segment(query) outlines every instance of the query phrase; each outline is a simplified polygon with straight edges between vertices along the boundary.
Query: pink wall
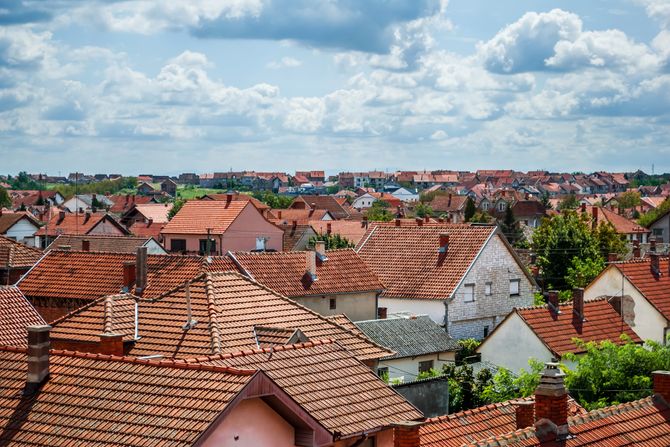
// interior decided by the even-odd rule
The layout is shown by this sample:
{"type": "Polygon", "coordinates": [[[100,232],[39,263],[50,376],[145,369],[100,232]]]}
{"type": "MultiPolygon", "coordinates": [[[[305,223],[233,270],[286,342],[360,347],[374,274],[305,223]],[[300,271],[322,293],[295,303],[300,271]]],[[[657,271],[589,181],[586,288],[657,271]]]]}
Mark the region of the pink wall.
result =
{"type": "Polygon", "coordinates": [[[258,398],[241,401],[225,418],[221,424],[217,427],[203,443],[203,447],[222,447],[226,446],[237,447],[294,447],[294,429],[284,419],[258,398]]]}

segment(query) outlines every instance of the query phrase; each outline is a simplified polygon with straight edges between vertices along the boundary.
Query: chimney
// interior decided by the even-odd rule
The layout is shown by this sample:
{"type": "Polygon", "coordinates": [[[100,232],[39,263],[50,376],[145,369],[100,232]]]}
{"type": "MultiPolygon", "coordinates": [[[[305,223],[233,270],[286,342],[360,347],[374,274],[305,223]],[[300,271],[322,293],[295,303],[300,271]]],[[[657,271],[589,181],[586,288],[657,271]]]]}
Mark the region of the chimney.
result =
{"type": "Polygon", "coordinates": [[[277,212],[277,216],[279,220],[280,219],[282,218],[282,212],[281,210],[277,212]]]}
{"type": "Polygon", "coordinates": [[[56,225],[60,225],[62,223],[65,218],[65,212],[66,211],[62,210],[58,212],[60,213],[59,214],[58,219],[56,223],[56,225]]]}
{"type": "Polygon", "coordinates": [[[584,288],[574,288],[573,291],[573,317],[576,321],[580,322],[584,321],[584,288]]]}
{"type": "Polygon", "coordinates": [[[379,319],[387,319],[387,307],[378,307],[378,312],[377,310],[378,318],[379,319]]]}
{"type": "Polygon", "coordinates": [[[650,252],[649,254],[650,260],[650,265],[651,271],[655,278],[659,279],[661,275],[660,266],[660,256],[658,253],[654,252],[650,252]]]}
{"type": "Polygon", "coordinates": [[[586,212],[586,203],[582,203],[581,206],[581,212],[584,213],[586,212]]]}
{"type": "Polygon", "coordinates": [[[568,427],[567,423],[568,413],[568,394],[564,384],[564,379],[565,375],[558,367],[558,363],[546,363],[546,366],[541,376],[539,384],[535,392],[535,403],[536,433],[541,442],[545,442],[565,437],[568,433],[568,427]]]}
{"type": "Polygon", "coordinates": [[[314,213],[315,209],[313,208],[311,208],[308,213],[308,216],[311,217],[314,213]]]}
{"type": "Polygon", "coordinates": [[[420,439],[420,428],[423,424],[421,422],[411,421],[404,421],[393,424],[394,430],[393,429],[394,447],[420,447],[421,444],[420,439]]]}
{"type": "Polygon", "coordinates": [[[633,242],[633,249],[632,254],[633,252],[633,258],[640,258],[641,256],[640,244],[639,240],[635,239],[633,242]]]}
{"type": "Polygon", "coordinates": [[[443,217],[439,217],[438,220],[439,223],[444,223],[444,219],[443,217]]]}
{"type": "Polygon", "coordinates": [[[292,223],[292,229],[293,227],[294,231],[297,226],[297,220],[293,220],[292,223]]]}
{"type": "Polygon", "coordinates": [[[82,223],[86,224],[89,221],[91,217],[91,214],[88,210],[85,214],[84,222],[82,223]]]}
{"type": "Polygon", "coordinates": [[[318,254],[321,259],[325,258],[326,254],[326,246],[325,241],[320,241],[320,240],[315,242],[315,252],[318,254]]]}
{"type": "Polygon", "coordinates": [[[445,233],[441,233],[439,236],[439,248],[438,252],[445,257],[448,251],[449,239],[449,234],[445,233]]]}
{"type": "Polygon", "coordinates": [[[36,393],[46,380],[48,380],[49,372],[50,331],[52,328],[48,325],[27,326],[28,336],[27,361],[28,365],[27,381],[24,390],[24,395],[28,396],[36,393]]]}
{"type": "Polygon", "coordinates": [[[450,192],[448,195],[448,205],[446,206],[451,207],[452,199],[452,195],[450,192]]]}
{"type": "Polygon", "coordinates": [[[122,288],[124,292],[130,291],[134,284],[136,279],[136,263],[132,261],[128,261],[123,263],[123,281],[122,288]]]}
{"type": "Polygon", "coordinates": [[[597,228],[598,224],[598,207],[596,206],[595,205],[592,209],[592,218],[593,216],[592,224],[592,228],[595,229],[597,228]]]}
{"type": "Polygon", "coordinates": [[[535,421],[534,408],[534,401],[520,401],[514,403],[516,416],[516,428],[521,429],[529,427],[533,425],[535,421]]]}
{"type": "Polygon", "coordinates": [[[150,227],[153,223],[153,218],[149,218],[147,221],[147,227],[150,227]]]}
{"type": "Polygon", "coordinates": [[[230,204],[231,202],[233,197],[232,194],[226,194],[226,209],[230,204]]]}
{"type": "Polygon", "coordinates": [[[419,227],[423,226],[423,219],[419,218],[416,218],[416,222],[419,227]]]}
{"type": "Polygon", "coordinates": [[[316,262],[316,251],[307,250],[305,251],[306,257],[306,273],[310,278],[312,282],[317,281],[316,262]]]}
{"type": "Polygon", "coordinates": [[[557,314],[559,313],[559,300],[558,291],[554,290],[552,290],[548,292],[547,301],[549,309],[553,312],[557,314]]]}
{"type": "Polygon", "coordinates": [[[670,371],[652,371],[653,383],[653,387],[654,393],[661,395],[668,404],[670,404],[670,371]]]}
{"type": "Polygon", "coordinates": [[[82,240],[82,251],[88,252],[89,250],[90,252],[90,240],[86,239],[82,240]]]}
{"type": "Polygon", "coordinates": [[[147,262],[148,252],[147,247],[143,246],[137,248],[136,263],[136,294],[141,295],[147,284],[147,262]]]}
{"type": "Polygon", "coordinates": [[[652,252],[656,252],[656,238],[652,236],[652,237],[649,238],[649,245],[650,243],[649,251],[652,252]]]}
{"type": "Polygon", "coordinates": [[[365,228],[367,229],[368,227],[368,218],[367,216],[363,216],[363,223],[365,228]]]}
{"type": "Polygon", "coordinates": [[[395,225],[396,227],[400,227],[401,225],[401,220],[400,218],[396,218],[395,221],[395,225]]]}
{"type": "Polygon", "coordinates": [[[427,214],[425,217],[424,215],[424,219],[425,223],[429,223],[430,222],[430,218],[427,214]]]}
{"type": "Polygon", "coordinates": [[[108,333],[104,333],[100,335],[100,348],[99,353],[102,354],[116,356],[124,356],[123,338],[123,334],[108,333]]]}
{"type": "Polygon", "coordinates": [[[618,261],[618,254],[616,253],[608,253],[608,260],[607,258],[608,263],[613,263],[618,261]]]}
{"type": "Polygon", "coordinates": [[[332,225],[331,223],[327,223],[326,230],[327,228],[327,235],[330,235],[332,232],[332,225]]]}

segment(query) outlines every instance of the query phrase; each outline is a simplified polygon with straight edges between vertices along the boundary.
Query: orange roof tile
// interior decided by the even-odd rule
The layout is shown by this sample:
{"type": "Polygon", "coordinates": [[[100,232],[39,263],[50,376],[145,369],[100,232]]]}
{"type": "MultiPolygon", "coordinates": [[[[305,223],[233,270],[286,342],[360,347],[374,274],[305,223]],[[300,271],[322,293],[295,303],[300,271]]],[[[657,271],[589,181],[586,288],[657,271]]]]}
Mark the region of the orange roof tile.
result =
{"type": "Polygon", "coordinates": [[[149,203],[147,204],[136,204],[135,207],[138,213],[145,217],[147,220],[151,219],[155,223],[168,223],[168,213],[172,210],[173,204],[169,203],[149,203]]]}
{"type": "Polygon", "coordinates": [[[246,194],[236,193],[230,194],[205,194],[200,200],[226,201],[229,200],[236,201],[251,202],[259,210],[267,210],[271,207],[250,195],[246,194]]]}
{"type": "Polygon", "coordinates": [[[666,319],[670,320],[670,261],[668,257],[661,257],[659,260],[659,269],[662,275],[658,276],[651,273],[651,262],[649,258],[632,260],[627,262],[617,263],[612,265],[623,273],[628,280],[637,288],[656,309],[664,315],[666,319]]]}
{"type": "Polygon", "coordinates": [[[249,202],[237,201],[228,202],[224,201],[192,200],[186,202],[167,225],[163,229],[163,234],[207,234],[209,230],[213,234],[223,234],[231,224],[249,204],[249,202]]]}
{"type": "Polygon", "coordinates": [[[326,235],[330,225],[331,234],[338,234],[354,244],[358,244],[365,234],[368,228],[363,221],[346,221],[342,220],[336,221],[329,221],[311,220],[309,223],[317,234],[326,235]]]}
{"type": "Polygon", "coordinates": [[[268,218],[272,221],[278,224],[290,224],[294,221],[300,224],[306,224],[312,220],[322,220],[330,213],[326,210],[322,209],[309,210],[311,209],[271,209],[268,218]]]}
{"type": "Polygon", "coordinates": [[[23,219],[26,219],[32,223],[36,226],[40,226],[38,222],[30,213],[26,212],[16,212],[14,213],[3,211],[2,212],[0,207],[0,235],[5,233],[18,222],[23,219]]]}
{"type": "Polygon", "coordinates": [[[47,324],[16,286],[0,286],[0,307],[2,314],[0,321],[0,345],[23,347],[27,347],[27,332],[26,327],[33,325],[42,325],[47,324]]]}
{"type": "Polygon", "coordinates": [[[326,195],[302,195],[295,198],[290,208],[295,208],[299,206],[303,206],[309,209],[327,210],[334,219],[344,219],[350,216],[349,214],[341,205],[334,196],[326,195]]]}
{"type": "Polygon", "coordinates": [[[592,219],[594,208],[598,208],[597,224],[599,225],[604,222],[609,222],[619,234],[629,234],[648,233],[651,231],[641,226],[635,222],[608,209],[603,207],[597,207],[585,205],[587,215],[592,219]]]}
{"type": "Polygon", "coordinates": [[[250,275],[256,281],[279,293],[288,297],[299,297],[313,295],[324,295],[355,292],[380,291],[384,289],[383,285],[371,270],[352,249],[343,249],[326,251],[327,260],[323,262],[317,258],[316,273],[318,280],[312,281],[306,277],[306,252],[278,252],[274,253],[264,252],[255,253],[239,252],[234,255],[243,270],[250,275]]]}
{"type": "Polygon", "coordinates": [[[105,213],[65,213],[63,217],[58,214],[53,215],[47,224],[42,227],[36,232],[35,236],[42,236],[46,235],[54,237],[63,234],[86,234],[103,221],[111,222],[114,226],[118,228],[120,234],[129,234],[126,228],[122,225],[113,217],[109,214],[105,213]]]}
{"type": "Polygon", "coordinates": [[[387,289],[381,295],[388,298],[449,299],[459,283],[489,238],[496,234],[496,226],[476,226],[465,224],[441,224],[405,225],[397,226],[391,223],[373,225],[356,248],[357,252],[378,276],[387,289]],[[438,253],[439,245],[439,236],[443,233],[450,234],[449,246],[445,259],[438,253]]]}
{"type": "Polygon", "coordinates": [[[128,195],[111,195],[106,197],[113,202],[113,206],[108,211],[115,214],[122,214],[129,210],[132,206],[142,204],[155,203],[154,198],[150,196],[128,195]]]}
{"type": "Polygon", "coordinates": [[[574,319],[573,307],[572,303],[559,305],[560,313],[556,314],[546,306],[539,306],[515,309],[516,313],[525,321],[530,328],[554,354],[561,356],[569,352],[577,353],[584,352],[576,346],[572,339],[578,338],[586,342],[592,341],[597,342],[608,340],[618,344],[624,344],[620,339],[620,334],[626,334],[635,342],[641,343],[642,341],[609,303],[606,298],[584,302],[584,321],[580,322],[574,319]]]}
{"type": "Polygon", "coordinates": [[[447,194],[449,195],[437,195],[429,204],[433,211],[438,212],[458,211],[464,208],[466,202],[468,197],[463,195],[447,194]]]}
{"type": "Polygon", "coordinates": [[[41,250],[31,247],[25,245],[0,235],[0,268],[24,268],[31,267],[43,256],[43,252],[41,250]]]}
{"type": "Polygon", "coordinates": [[[311,226],[304,224],[298,224],[294,225],[290,223],[285,224],[276,224],[284,231],[283,242],[283,251],[291,251],[295,250],[297,245],[307,236],[312,233],[310,232],[311,226]]]}
{"type": "Polygon", "coordinates": [[[128,229],[133,235],[140,237],[146,237],[144,238],[152,237],[158,241],[162,240],[161,234],[166,224],[152,222],[150,223],[139,222],[135,222],[129,226],[128,229]]]}
{"type": "Polygon", "coordinates": [[[64,246],[69,247],[73,251],[81,251],[84,239],[88,241],[90,246],[89,251],[96,252],[125,253],[136,253],[137,248],[142,246],[150,239],[146,237],[141,237],[105,235],[60,235],[47,247],[46,251],[59,249],[64,246]]]}

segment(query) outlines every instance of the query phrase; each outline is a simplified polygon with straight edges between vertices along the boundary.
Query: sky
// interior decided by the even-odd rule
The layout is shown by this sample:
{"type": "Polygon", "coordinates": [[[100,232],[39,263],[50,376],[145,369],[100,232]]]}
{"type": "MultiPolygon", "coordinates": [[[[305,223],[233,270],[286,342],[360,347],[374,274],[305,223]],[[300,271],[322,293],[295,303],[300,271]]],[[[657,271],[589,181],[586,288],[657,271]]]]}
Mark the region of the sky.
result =
{"type": "Polygon", "coordinates": [[[192,0],[186,1],[0,0],[0,173],[37,172],[66,175],[70,172],[138,174],[143,173],[167,174],[237,170],[284,171],[323,169],[332,174],[342,170],[493,169],[584,171],[670,171],[670,0],[192,0]]]}

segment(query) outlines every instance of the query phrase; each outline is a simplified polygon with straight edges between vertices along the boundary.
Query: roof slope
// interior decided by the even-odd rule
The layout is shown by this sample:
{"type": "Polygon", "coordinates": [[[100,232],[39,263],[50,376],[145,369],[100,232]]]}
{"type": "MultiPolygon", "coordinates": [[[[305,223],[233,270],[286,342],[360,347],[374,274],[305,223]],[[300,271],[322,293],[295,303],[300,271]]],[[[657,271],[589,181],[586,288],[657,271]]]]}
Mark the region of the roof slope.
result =
{"type": "Polygon", "coordinates": [[[43,253],[41,250],[31,247],[25,245],[0,235],[0,268],[24,268],[31,267],[42,257],[43,253]]]}
{"type": "Polygon", "coordinates": [[[329,227],[331,234],[338,234],[354,244],[358,244],[368,230],[368,226],[362,221],[346,221],[344,220],[332,221],[310,220],[309,223],[316,233],[324,235],[328,233],[329,227]]]}
{"type": "Polygon", "coordinates": [[[312,282],[306,275],[306,252],[261,252],[257,253],[243,252],[235,253],[235,257],[245,271],[249,273],[256,281],[281,294],[289,297],[371,291],[381,291],[384,287],[378,278],[352,249],[340,249],[326,252],[327,259],[324,263],[317,258],[316,272],[318,280],[312,282]]]}
{"type": "Polygon", "coordinates": [[[82,445],[167,446],[191,446],[212,423],[232,399],[251,378],[252,372],[163,362],[159,364],[99,355],[52,351],[50,357],[50,376],[39,392],[29,397],[21,396],[25,384],[27,356],[24,352],[0,347],[0,375],[2,382],[0,389],[0,444],[9,446],[48,445],[82,445]]]}
{"type": "Polygon", "coordinates": [[[313,220],[323,220],[325,216],[329,214],[328,210],[322,209],[271,209],[268,218],[276,223],[280,223],[289,224],[295,221],[296,223],[303,224],[307,224],[313,220]]]}
{"type": "Polygon", "coordinates": [[[0,212],[0,234],[4,234],[19,221],[23,219],[27,219],[36,226],[39,226],[39,224],[33,216],[26,212],[17,212],[13,213],[7,212],[0,212]]]}
{"type": "Polygon", "coordinates": [[[242,201],[230,201],[192,200],[186,202],[167,225],[163,229],[163,233],[170,234],[207,234],[209,230],[213,234],[223,234],[249,203],[242,201]]]}
{"type": "MultiPolygon", "coordinates": [[[[193,318],[199,322],[191,329],[184,331],[183,326],[187,320],[186,287],[180,287],[158,299],[152,300],[142,299],[138,301],[140,339],[135,342],[128,355],[137,356],[161,354],[167,357],[185,357],[253,349],[258,347],[254,329],[260,326],[294,331],[298,329],[310,340],[335,339],[360,360],[378,359],[393,353],[375,344],[364,336],[357,334],[282,296],[236,273],[211,273],[203,275],[192,282],[188,288],[193,318]]],[[[53,322],[52,338],[60,340],[81,341],[97,341],[106,324],[124,335],[124,340],[132,340],[134,329],[127,326],[127,318],[119,315],[127,315],[134,303],[128,295],[112,297],[112,307],[105,307],[106,299],[100,299],[84,308],[53,322]]]]}
{"type": "Polygon", "coordinates": [[[135,253],[138,247],[142,246],[150,239],[146,237],[119,236],[101,235],[68,235],[64,234],[57,237],[49,246],[46,250],[52,250],[59,249],[64,246],[70,247],[70,250],[77,251],[82,251],[83,240],[88,240],[90,245],[89,251],[96,252],[123,253],[135,253]]]}
{"type": "Polygon", "coordinates": [[[670,320],[670,258],[662,256],[659,260],[659,268],[662,274],[658,277],[651,273],[651,262],[649,258],[637,259],[621,263],[615,263],[613,266],[623,273],[626,277],[647,299],[660,312],[664,315],[666,319],[670,320]]]}
{"type": "Polygon", "coordinates": [[[374,225],[368,232],[356,249],[358,253],[387,287],[381,296],[393,298],[442,299],[449,298],[487,241],[497,231],[495,226],[474,226],[466,224],[430,224],[406,226],[396,226],[392,223],[374,225]],[[444,258],[438,253],[439,245],[439,235],[446,232],[450,236],[448,252],[444,258]]]}
{"type": "Polygon", "coordinates": [[[171,203],[149,203],[147,204],[137,204],[133,207],[138,213],[145,217],[145,219],[151,219],[155,223],[166,223],[169,221],[168,216],[169,212],[172,210],[173,204],[171,203]]]}
{"type": "Polygon", "coordinates": [[[47,224],[42,227],[36,232],[35,236],[57,236],[61,234],[86,234],[103,221],[106,220],[110,222],[119,229],[122,234],[129,234],[126,228],[119,223],[114,217],[106,213],[64,213],[61,220],[61,215],[58,213],[53,215],[47,224]]]}
{"type": "MultiPolygon", "coordinates": [[[[95,300],[103,296],[116,294],[121,291],[123,284],[123,262],[133,262],[137,255],[129,253],[105,253],[64,251],[52,250],[17,284],[26,296],[50,298],[72,298],[86,300],[95,300]]],[[[230,259],[223,257],[212,257],[211,265],[205,257],[195,256],[167,255],[147,255],[147,286],[142,294],[145,298],[156,297],[207,271],[228,271],[237,269],[230,259]]]]}
{"type": "Polygon", "coordinates": [[[463,209],[467,200],[468,196],[452,194],[443,194],[435,196],[433,200],[429,204],[433,211],[440,212],[459,211],[463,209]]]}
{"type": "Polygon", "coordinates": [[[393,318],[355,322],[356,326],[373,341],[396,352],[394,355],[384,358],[387,359],[402,358],[451,351],[457,351],[459,347],[458,343],[448,335],[444,329],[434,322],[426,315],[407,318],[393,318]]]}
{"type": "Polygon", "coordinates": [[[205,364],[246,369],[261,369],[326,428],[332,432],[338,431],[346,436],[390,425],[395,422],[422,418],[422,414],[402,397],[380,380],[370,368],[361,363],[342,347],[331,341],[320,343],[307,343],[303,345],[281,347],[255,351],[241,355],[223,355],[218,359],[214,358],[205,364]]]}
{"type": "Polygon", "coordinates": [[[303,203],[297,206],[304,206],[311,209],[327,210],[335,219],[344,219],[350,216],[345,209],[339,203],[334,196],[326,195],[302,195],[295,198],[291,206],[292,208],[296,206],[296,202],[301,202],[303,203]]]}
{"type": "Polygon", "coordinates": [[[586,342],[599,342],[608,340],[621,345],[620,334],[626,334],[635,342],[643,342],[609,303],[607,299],[603,298],[584,302],[584,321],[580,321],[574,318],[573,303],[559,305],[560,313],[556,314],[546,306],[539,306],[516,309],[515,311],[527,324],[530,328],[554,354],[561,356],[569,352],[577,353],[584,352],[575,345],[572,338],[578,338],[586,342]]]}
{"type": "Polygon", "coordinates": [[[27,347],[27,332],[26,327],[33,325],[42,325],[47,324],[16,286],[0,287],[0,307],[1,311],[0,322],[0,345],[23,347],[27,347]]]}
{"type": "Polygon", "coordinates": [[[235,201],[250,202],[259,210],[266,210],[271,207],[250,195],[246,194],[234,193],[226,194],[205,194],[200,200],[226,201],[230,200],[235,201]]]}
{"type": "Polygon", "coordinates": [[[598,225],[604,222],[609,222],[619,234],[629,234],[648,233],[650,230],[641,226],[635,222],[626,218],[626,217],[620,215],[607,208],[603,207],[584,206],[586,213],[593,219],[594,208],[598,208],[597,223],[598,225]]]}

